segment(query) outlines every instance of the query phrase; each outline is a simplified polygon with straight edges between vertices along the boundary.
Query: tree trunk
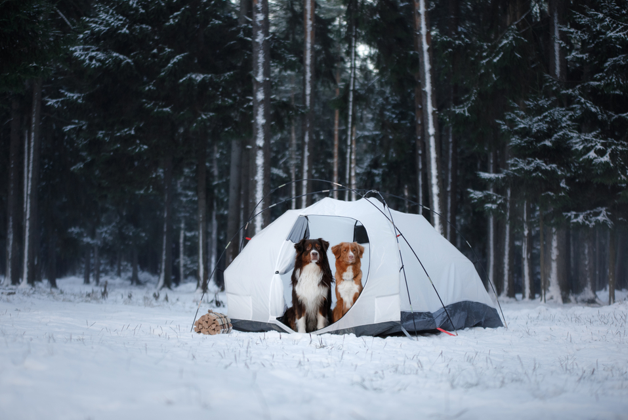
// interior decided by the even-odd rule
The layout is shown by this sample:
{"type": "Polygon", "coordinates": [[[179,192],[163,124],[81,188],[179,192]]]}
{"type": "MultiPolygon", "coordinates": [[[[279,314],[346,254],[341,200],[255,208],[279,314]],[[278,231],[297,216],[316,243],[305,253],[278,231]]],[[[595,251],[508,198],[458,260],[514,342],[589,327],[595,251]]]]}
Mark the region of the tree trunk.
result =
{"type": "MultiPolygon", "coordinates": [[[[425,143],[423,137],[424,130],[423,127],[423,119],[422,106],[423,98],[421,87],[421,74],[419,70],[414,74],[415,80],[414,99],[415,123],[415,136],[416,156],[417,178],[417,190],[418,214],[422,215],[424,202],[423,197],[423,152],[425,143]]],[[[415,51],[418,53],[421,48],[421,35],[420,37],[421,25],[420,18],[417,12],[416,1],[413,10],[414,36],[413,38],[415,51]]]]}
{"type": "Polygon", "coordinates": [[[511,188],[508,186],[506,193],[506,218],[504,224],[504,235],[503,242],[504,240],[503,256],[503,264],[502,268],[503,272],[503,283],[502,296],[515,298],[514,285],[511,267],[511,234],[510,225],[511,201],[511,188]]]}
{"type": "Polygon", "coordinates": [[[432,54],[431,47],[431,34],[429,28],[429,22],[426,5],[426,0],[414,0],[415,13],[418,15],[420,31],[420,40],[418,53],[420,62],[420,71],[422,90],[422,107],[424,126],[424,136],[427,146],[427,164],[430,205],[432,212],[432,223],[439,234],[444,235],[442,216],[444,212],[442,202],[443,198],[440,165],[440,143],[436,107],[435,90],[433,86],[432,54]]]}
{"type": "Polygon", "coordinates": [[[251,186],[254,182],[249,175],[251,173],[251,154],[253,149],[250,143],[253,140],[251,136],[245,144],[246,145],[243,149],[242,158],[242,169],[241,184],[242,188],[241,203],[241,209],[242,221],[245,227],[241,232],[239,238],[239,248],[240,250],[247,244],[245,238],[251,234],[250,224],[251,226],[253,220],[250,220],[252,207],[251,202],[251,186]]]}
{"type": "MultiPolygon", "coordinates": [[[[227,225],[227,237],[230,242],[236,234],[240,225],[240,187],[241,157],[242,153],[240,140],[231,140],[231,153],[230,170],[229,189],[228,216],[227,225]]],[[[239,249],[237,241],[234,241],[227,251],[227,256],[226,267],[237,257],[239,249]]]]}
{"type": "Polygon", "coordinates": [[[132,261],[131,263],[132,267],[131,284],[134,285],[139,285],[138,266],[138,254],[137,245],[134,244],[132,248],[132,261]]]}
{"type": "MultiPolygon", "coordinates": [[[[220,289],[224,289],[224,284],[220,281],[221,277],[216,274],[217,254],[218,228],[217,219],[217,203],[218,195],[214,188],[212,196],[211,232],[211,235],[209,247],[209,264],[210,270],[214,272],[213,278],[215,283],[220,289]]],[[[213,183],[214,186],[218,185],[219,178],[218,163],[218,148],[216,142],[214,142],[213,151],[212,167],[213,183]]],[[[206,287],[202,290],[206,291],[206,287]]],[[[233,246],[235,247],[235,242],[233,246]]]]}
{"type": "Polygon", "coordinates": [[[609,249],[608,253],[609,257],[608,264],[608,278],[609,300],[609,305],[615,304],[615,294],[616,276],[615,269],[616,265],[615,244],[615,236],[616,234],[613,229],[609,229],[609,249]]]}
{"type": "MultiPolygon", "coordinates": [[[[338,200],[339,169],[339,110],[340,109],[336,108],[334,114],[334,131],[333,162],[333,181],[334,183],[333,198],[338,200]]],[[[339,88],[340,84],[340,71],[338,68],[336,71],[336,98],[339,98],[340,90],[339,88]]]]}
{"type": "Polygon", "coordinates": [[[97,230],[96,237],[96,241],[94,245],[94,281],[96,286],[98,286],[100,281],[100,251],[101,233],[97,230]]]}
{"type": "Polygon", "coordinates": [[[550,251],[551,255],[550,260],[550,269],[548,287],[546,293],[546,300],[553,300],[559,303],[563,303],[561,289],[562,278],[564,275],[564,259],[562,241],[561,235],[556,227],[551,227],[551,244],[550,251]]]}
{"type": "MultiPolygon", "coordinates": [[[[184,265],[185,259],[185,224],[184,217],[181,217],[179,235],[179,277],[179,284],[183,283],[185,279],[185,263],[184,265]]],[[[199,286],[197,281],[197,288],[199,286]]]]}
{"type": "Polygon", "coordinates": [[[19,104],[17,100],[13,98],[11,113],[9,164],[9,179],[7,195],[7,227],[6,250],[6,267],[5,284],[10,284],[15,285],[19,284],[19,269],[18,248],[16,238],[18,230],[18,198],[19,168],[20,122],[19,104]]]}
{"type": "Polygon", "coordinates": [[[312,189],[311,182],[308,180],[312,178],[312,163],[314,108],[313,101],[315,82],[315,50],[314,46],[315,28],[315,0],[304,0],[304,108],[305,110],[303,122],[303,174],[302,189],[304,194],[301,198],[301,207],[304,208],[311,204],[311,194],[312,189]]]}
{"type": "MultiPolygon", "coordinates": [[[[487,261],[488,267],[488,280],[494,284],[495,284],[495,267],[497,259],[495,257],[495,219],[492,213],[490,213],[488,219],[488,257],[487,261]]],[[[494,169],[493,167],[494,163],[493,152],[489,152],[489,160],[488,164],[489,168],[489,173],[494,173],[494,169]]],[[[490,191],[493,192],[493,187],[491,184],[490,191]]]]}
{"type": "Polygon", "coordinates": [[[47,277],[51,288],[57,288],[56,278],[57,280],[56,259],[57,234],[54,227],[50,226],[49,232],[48,251],[48,264],[47,262],[48,273],[47,277]]]}
{"type": "MultiPolygon", "coordinates": [[[[291,209],[296,209],[296,168],[297,164],[296,157],[296,130],[294,116],[291,120],[291,127],[290,150],[290,166],[291,188],[291,209]]],[[[291,104],[293,108],[295,108],[294,91],[294,75],[291,85],[291,104]]]]}
{"type": "Polygon", "coordinates": [[[207,218],[207,193],[206,178],[207,140],[201,135],[197,140],[197,160],[196,165],[197,187],[197,230],[198,240],[197,247],[198,251],[197,272],[197,288],[201,287],[207,283],[207,251],[206,246],[207,218]]]}
{"type": "MultiPolygon", "coordinates": [[[[355,65],[356,23],[354,14],[358,11],[355,10],[355,1],[351,19],[352,23],[351,51],[350,74],[348,108],[347,139],[346,166],[346,177],[345,184],[348,189],[352,183],[351,174],[351,144],[353,120],[354,97],[355,81],[355,71],[356,73],[355,65]]],[[[347,188],[344,200],[349,201],[350,196],[350,192],[347,188]]]]}
{"type": "Polygon", "coordinates": [[[164,208],[162,238],[162,243],[161,262],[160,275],[157,289],[167,288],[171,288],[172,282],[171,276],[172,262],[171,242],[172,232],[171,220],[172,196],[172,175],[173,169],[172,156],[166,156],[163,161],[164,169],[164,208]]]}
{"type": "MultiPolygon", "coordinates": [[[[253,134],[255,146],[254,202],[260,204],[256,212],[268,206],[265,198],[270,191],[270,72],[269,35],[269,17],[268,0],[253,0],[253,123],[253,134]]],[[[269,220],[269,212],[267,211],[255,216],[255,233],[259,233],[269,220]]]]}
{"type": "Polygon", "coordinates": [[[121,269],[122,257],[122,253],[119,249],[116,254],[116,276],[119,278],[121,278],[121,269]]]}
{"type": "Polygon", "coordinates": [[[540,239],[539,242],[540,266],[541,299],[542,302],[546,302],[546,284],[545,261],[545,256],[544,233],[544,229],[543,212],[541,208],[539,208],[540,239]]]}
{"type": "Polygon", "coordinates": [[[87,245],[85,246],[84,267],[84,283],[82,284],[90,284],[91,262],[91,248],[87,245]]]}
{"type": "Polygon", "coordinates": [[[531,253],[533,244],[529,224],[529,215],[530,207],[527,201],[524,201],[523,206],[523,228],[522,251],[522,269],[523,291],[522,289],[523,300],[531,300],[535,299],[534,282],[532,276],[531,253]]]}
{"type": "Polygon", "coordinates": [[[356,149],[356,125],[354,124],[352,129],[351,154],[351,185],[350,183],[351,191],[351,200],[356,202],[356,190],[357,186],[356,179],[356,154],[357,156],[356,149]]]}
{"type": "Polygon", "coordinates": [[[561,35],[559,27],[564,24],[563,19],[563,0],[550,0],[548,6],[550,17],[550,38],[551,42],[550,49],[550,74],[560,81],[565,81],[565,56],[560,47],[561,39],[561,35]]]}
{"type": "Polygon", "coordinates": [[[25,197],[24,248],[23,257],[24,261],[22,285],[33,285],[37,276],[39,247],[36,232],[38,232],[38,222],[37,218],[38,208],[38,196],[37,192],[39,171],[40,127],[42,80],[39,78],[33,82],[33,89],[32,110],[30,122],[30,139],[27,138],[27,144],[25,160],[25,197]]]}
{"type": "Polygon", "coordinates": [[[618,234],[617,256],[616,263],[616,288],[620,290],[627,286],[628,280],[628,258],[625,258],[628,239],[628,236],[625,229],[619,229],[618,234]]]}
{"type": "MultiPolygon", "coordinates": [[[[447,156],[447,219],[447,238],[452,244],[456,243],[457,235],[456,227],[457,205],[457,170],[458,166],[457,161],[457,139],[453,131],[453,126],[450,124],[447,130],[448,155],[447,156]]],[[[458,87],[454,80],[454,76],[458,74],[458,49],[454,49],[452,57],[452,62],[449,77],[450,81],[449,98],[449,104],[453,109],[457,104],[458,87]]],[[[448,28],[450,39],[458,40],[459,15],[459,0],[449,0],[449,12],[450,16],[448,28]]]]}

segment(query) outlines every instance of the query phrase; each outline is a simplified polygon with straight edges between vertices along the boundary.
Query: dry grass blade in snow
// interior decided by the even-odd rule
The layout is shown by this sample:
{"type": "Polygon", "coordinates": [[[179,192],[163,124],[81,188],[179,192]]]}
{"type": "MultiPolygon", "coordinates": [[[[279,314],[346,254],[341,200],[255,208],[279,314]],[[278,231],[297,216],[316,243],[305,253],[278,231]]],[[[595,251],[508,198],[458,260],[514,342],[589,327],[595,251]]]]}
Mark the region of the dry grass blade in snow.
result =
{"type": "MultiPolygon", "coordinates": [[[[199,296],[188,283],[169,293],[169,301],[153,296],[154,286],[131,287],[113,278],[107,279],[109,297],[105,301],[75,277],[59,281],[61,291],[0,288],[0,419],[138,419],[204,418],[341,419],[456,418],[463,419],[628,418],[628,339],[626,335],[628,305],[625,301],[609,307],[554,306],[535,303],[510,302],[503,305],[510,329],[463,329],[458,337],[428,334],[412,341],[404,337],[381,338],[327,335],[321,336],[234,332],[210,336],[188,332],[199,296]]],[[[204,303],[203,310],[225,311],[204,303]]]]}

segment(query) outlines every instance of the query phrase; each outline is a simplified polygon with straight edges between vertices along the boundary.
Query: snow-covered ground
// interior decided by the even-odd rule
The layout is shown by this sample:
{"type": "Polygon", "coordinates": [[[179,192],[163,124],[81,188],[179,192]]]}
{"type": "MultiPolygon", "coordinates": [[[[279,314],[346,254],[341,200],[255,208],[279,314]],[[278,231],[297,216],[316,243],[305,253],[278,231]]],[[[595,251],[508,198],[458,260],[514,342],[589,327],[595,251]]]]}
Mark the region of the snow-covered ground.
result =
{"type": "MultiPolygon", "coordinates": [[[[628,352],[626,291],[617,296],[625,300],[609,307],[542,304],[535,302],[504,302],[503,309],[510,328],[463,330],[454,338],[443,334],[419,336],[415,341],[404,337],[383,338],[326,335],[320,336],[234,332],[228,335],[204,336],[189,332],[199,296],[191,283],[156,295],[152,279],[146,286],[132,287],[120,279],[108,278],[108,298],[102,299],[100,287],[82,285],[82,278],[60,279],[60,290],[51,291],[40,285],[35,290],[0,287],[0,419],[193,419],[197,418],[330,419],[419,419],[424,418],[491,419],[628,419],[628,352]]],[[[201,314],[215,306],[203,303],[201,314]]]]}

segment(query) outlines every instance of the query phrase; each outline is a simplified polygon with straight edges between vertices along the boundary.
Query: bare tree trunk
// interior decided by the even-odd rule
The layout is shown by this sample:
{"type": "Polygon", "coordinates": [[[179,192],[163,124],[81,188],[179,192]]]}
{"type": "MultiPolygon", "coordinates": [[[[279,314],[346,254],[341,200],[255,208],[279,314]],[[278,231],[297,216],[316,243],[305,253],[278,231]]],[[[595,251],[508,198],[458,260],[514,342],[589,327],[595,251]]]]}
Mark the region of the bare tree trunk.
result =
{"type": "MultiPolygon", "coordinates": [[[[270,72],[269,35],[269,17],[268,0],[253,0],[253,123],[253,135],[255,142],[255,154],[254,199],[255,203],[260,203],[259,209],[264,209],[267,205],[265,198],[270,191],[270,91],[270,72]]],[[[269,220],[269,212],[264,212],[255,217],[255,233],[259,233],[269,220]]]]}
{"type": "Polygon", "coordinates": [[[252,181],[250,176],[251,172],[251,157],[252,147],[249,143],[253,140],[249,137],[248,141],[243,149],[242,158],[242,166],[241,187],[242,191],[241,200],[241,209],[242,221],[245,227],[240,234],[238,241],[239,249],[242,249],[246,244],[245,237],[249,236],[251,231],[250,226],[253,221],[249,220],[252,206],[251,203],[252,198],[250,193],[251,189],[252,181]]]}
{"type": "Polygon", "coordinates": [[[409,213],[410,212],[409,205],[409,194],[408,185],[406,184],[404,184],[404,209],[405,213],[409,213]]]}
{"type": "Polygon", "coordinates": [[[33,82],[33,93],[30,134],[29,145],[27,151],[26,180],[25,178],[26,190],[25,198],[26,208],[25,216],[24,253],[24,264],[22,285],[33,285],[37,276],[37,271],[39,267],[38,260],[39,249],[36,232],[38,232],[38,194],[37,194],[39,170],[40,128],[41,104],[42,82],[40,77],[33,82]]]}
{"type": "Polygon", "coordinates": [[[132,267],[131,284],[134,285],[138,285],[139,283],[138,268],[138,254],[137,245],[134,244],[132,248],[132,259],[131,263],[132,267]]]}
{"type": "Polygon", "coordinates": [[[541,288],[541,301],[546,303],[546,284],[545,261],[545,256],[544,233],[543,211],[539,206],[539,213],[540,235],[539,247],[540,259],[540,266],[541,288]]]}
{"type": "Polygon", "coordinates": [[[196,165],[197,187],[197,230],[198,240],[197,247],[198,251],[197,258],[197,289],[205,286],[207,282],[207,253],[206,244],[207,222],[207,191],[206,180],[207,140],[201,135],[197,140],[197,160],[196,165]]]}
{"type": "Polygon", "coordinates": [[[609,229],[609,247],[608,278],[609,300],[609,305],[615,304],[615,294],[616,276],[615,269],[616,265],[615,244],[615,237],[616,233],[611,229],[609,229]]]}
{"type": "MultiPolygon", "coordinates": [[[[452,244],[456,243],[457,235],[456,229],[457,205],[457,139],[454,134],[452,125],[450,124],[447,130],[448,155],[447,156],[447,219],[447,238],[452,244]]],[[[458,87],[454,80],[454,75],[458,75],[458,51],[454,49],[453,54],[449,77],[451,85],[449,91],[449,105],[454,108],[457,104],[458,87]]],[[[453,39],[458,39],[459,17],[459,0],[449,0],[449,13],[450,15],[448,28],[449,36],[453,39]]]]}
{"type": "MultiPolygon", "coordinates": [[[[495,284],[495,268],[496,262],[495,253],[495,219],[492,213],[489,214],[488,223],[488,277],[489,281],[495,284]]],[[[494,163],[493,152],[489,152],[489,160],[488,164],[489,168],[489,173],[494,173],[494,163]]],[[[490,192],[493,192],[493,187],[491,184],[490,192]]]]}
{"type": "Polygon", "coordinates": [[[171,288],[172,282],[171,274],[172,264],[171,239],[172,235],[171,217],[172,187],[172,175],[173,169],[172,156],[166,156],[163,161],[164,167],[164,209],[162,239],[161,264],[159,281],[156,289],[167,288],[171,288]]]}
{"type": "Polygon", "coordinates": [[[48,280],[51,288],[57,288],[56,278],[57,280],[56,259],[57,234],[53,226],[50,226],[49,232],[48,251],[48,262],[47,266],[48,270],[48,280]]]}
{"type": "MultiPolygon", "coordinates": [[[[214,273],[213,279],[216,285],[222,289],[224,288],[224,285],[220,282],[215,269],[217,262],[217,247],[218,235],[217,212],[217,203],[218,195],[214,189],[212,196],[211,234],[211,241],[209,247],[210,250],[209,255],[209,265],[214,273]]],[[[216,142],[214,142],[212,165],[213,185],[217,186],[219,180],[218,163],[218,148],[216,142]]]]}
{"type": "Polygon", "coordinates": [[[304,32],[305,36],[304,43],[304,105],[305,111],[303,123],[303,178],[302,187],[303,193],[301,207],[305,209],[311,202],[311,184],[308,180],[312,178],[312,162],[313,126],[314,112],[313,101],[315,82],[315,50],[314,46],[315,30],[315,0],[304,0],[304,32]]]}
{"type": "Polygon", "coordinates": [[[561,36],[559,27],[563,24],[563,4],[564,0],[549,0],[550,28],[550,37],[551,41],[550,50],[551,57],[550,62],[550,72],[556,79],[561,81],[565,80],[565,58],[560,46],[561,40],[561,36]]]}
{"type": "MultiPolygon", "coordinates": [[[[178,266],[179,270],[179,284],[183,283],[185,279],[185,221],[183,215],[180,220],[179,239],[179,262],[178,266]]],[[[198,289],[198,283],[197,286],[198,289]]]]}
{"type": "Polygon", "coordinates": [[[16,235],[18,231],[18,214],[19,210],[18,205],[19,161],[19,155],[20,137],[19,139],[20,121],[19,104],[17,100],[13,98],[12,103],[11,115],[9,165],[9,179],[7,195],[7,227],[6,250],[6,267],[5,284],[10,284],[15,285],[19,284],[18,255],[18,248],[16,239],[16,235]]]}
{"type": "MultiPolygon", "coordinates": [[[[354,14],[356,13],[355,6],[351,17],[352,23],[351,53],[350,70],[350,76],[348,110],[347,137],[346,168],[346,179],[345,184],[348,188],[352,182],[350,169],[351,155],[351,144],[353,120],[354,97],[355,79],[355,65],[356,23],[354,14]]],[[[345,196],[345,200],[349,201],[351,191],[347,190],[345,196]]]]}
{"type": "MultiPolygon", "coordinates": [[[[227,237],[229,241],[237,232],[240,225],[240,186],[241,158],[242,153],[240,140],[231,140],[231,147],[230,177],[229,188],[228,218],[227,223],[227,237]]],[[[235,240],[227,251],[227,259],[226,264],[227,266],[235,259],[238,254],[239,249],[237,245],[239,243],[235,240]]]]}
{"type": "Polygon", "coordinates": [[[550,273],[548,287],[546,294],[546,299],[552,299],[559,303],[563,303],[561,289],[562,278],[564,275],[564,263],[563,265],[564,257],[564,248],[562,242],[562,236],[557,228],[553,227],[551,229],[551,246],[550,251],[551,255],[550,264],[550,273]]]}
{"type": "Polygon", "coordinates": [[[356,147],[356,125],[354,124],[352,131],[351,155],[351,200],[356,202],[356,190],[357,186],[356,179],[356,154],[357,156],[356,147]]]}
{"type": "Polygon", "coordinates": [[[84,268],[84,284],[90,284],[91,262],[91,249],[89,246],[85,246],[84,268]]]}
{"type": "Polygon", "coordinates": [[[121,278],[121,269],[122,257],[122,253],[119,249],[116,254],[116,276],[119,278],[121,278]]]}
{"type": "Polygon", "coordinates": [[[443,201],[440,165],[440,143],[436,108],[435,90],[433,86],[432,54],[431,49],[431,36],[426,5],[426,0],[414,0],[415,13],[418,15],[420,31],[419,55],[421,80],[423,93],[422,98],[422,106],[424,126],[424,134],[427,145],[427,163],[430,204],[432,212],[432,223],[437,231],[444,236],[442,215],[443,215],[443,201]]]}
{"type": "MultiPolygon", "coordinates": [[[[297,164],[296,157],[296,130],[294,118],[292,118],[291,123],[290,153],[290,165],[291,187],[291,209],[296,209],[296,168],[297,164]]],[[[291,85],[291,103],[293,108],[295,107],[294,92],[294,75],[291,85]]]]}
{"type": "Polygon", "coordinates": [[[511,201],[511,188],[507,186],[506,197],[506,217],[504,225],[504,233],[503,264],[502,268],[503,272],[503,287],[502,292],[503,296],[514,298],[515,295],[513,279],[511,267],[511,238],[510,225],[511,201]]]}
{"type": "Polygon", "coordinates": [[[98,234],[95,245],[94,246],[94,282],[96,286],[98,286],[100,281],[100,242],[99,238],[100,234],[98,234]]]}
{"type": "Polygon", "coordinates": [[[523,290],[522,289],[523,300],[535,299],[534,282],[532,276],[531,254],[532,246],[532,237],[529,226],[529,213],[530,207],[527,201],[524,201],[523,206],[523,227],[522,250],[522,268],[523,290]]]}
{"type": "Polygon", "coordinates": [[[592,235],[591,229],[586,229],[581,237],[581,241],[583,249],[583,267],[582,276],[580,276],[582,286],[581,297],[583,302],[592,302],[595,300],[595,296],[593,284],[593,253],[591,249],[592,235]]]}
{"type": "MultiPolygon", "coordinates": [[[[339,182],[339,109],[336,107],[334,115],[334,147],[333,151],[334,155],[333,160],[333,180],[334,184],[333,198],[338,200],[338,190],[337,190],[339,182]]],[[[336,71],[336,98],[338,98],[340,93],[339,87],[340,83],[340,71],[338,68],[336,71]]]]}
{"type": "MultiPolygon", "coordinates": [[[[422,215],[424,202],[423,197],[423,151],[425,143],[423,137],[424,130],[423,127],[423,114],[422,109],[423,97],[421,87],[421,74],[418,70],[414,75],[415,79],[414,100],[415,122],[415,135],[417,174],[417,190],[418,214],[422,215]]],[[[421,23],[415,4],[413,9],[414,37],[413,36],[415,50],[418,54],[420,50],[421,38],[420,34],[421,28],[421,23]]]]}
{"type": "Polygon", "coordinates": [[[628,268],[627,270],[628,262],[628,258],[625,258],[626,252],[628,235],[626,235],[625,229],[619,229],[618,236],[616,267],[616,282],[616,288],[620,290],[626,286],[628,278],[628,268]]]}

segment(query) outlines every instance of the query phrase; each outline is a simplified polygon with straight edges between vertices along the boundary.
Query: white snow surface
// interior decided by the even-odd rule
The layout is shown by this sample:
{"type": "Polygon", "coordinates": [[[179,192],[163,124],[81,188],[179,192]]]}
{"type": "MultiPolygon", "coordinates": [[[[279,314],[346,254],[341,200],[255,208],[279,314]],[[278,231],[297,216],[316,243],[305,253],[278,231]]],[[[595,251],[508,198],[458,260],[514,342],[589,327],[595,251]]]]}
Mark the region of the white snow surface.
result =
{"type": "MultiPolygon", "coordinates": [[[[0,419],[149,419],[194,418],[335,419],[359,418],[378,419],[424,418],[493,419],[628,419],[627,292],[617,292],[618,303],[611,306],[581,306],[506,299],[502,304],[509,328],[462,330],[457,337],[429,334],[410,339],[402,336],[384,338],[326,335],[234,332],[217,336],[205,336],[189,332],[200,295],[194,291],[195,283],[187,283],[174,290],[162,290],[154,296],[156,279],[142,277],[147,285],[131,287],[127,281],[105,276],[100,287],[82,284],[82,278],[72,277],[59,280],[59,290],[51,290],[40,283],[35,289],[0,286],[0,419]],[[102,283],[108,281],[108,299],[101,298],[102,283]]],[[[227,301],[221,293],[212,292],[206,300],[227,301]]],[[[208,310],[227,311],[204,302],[200,314],[208,310]]]]}

